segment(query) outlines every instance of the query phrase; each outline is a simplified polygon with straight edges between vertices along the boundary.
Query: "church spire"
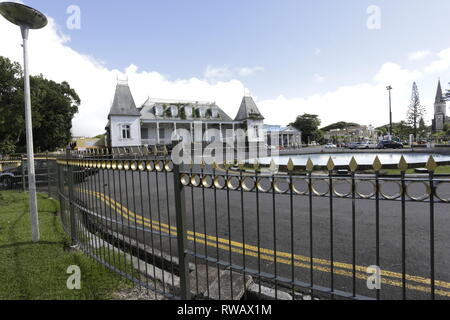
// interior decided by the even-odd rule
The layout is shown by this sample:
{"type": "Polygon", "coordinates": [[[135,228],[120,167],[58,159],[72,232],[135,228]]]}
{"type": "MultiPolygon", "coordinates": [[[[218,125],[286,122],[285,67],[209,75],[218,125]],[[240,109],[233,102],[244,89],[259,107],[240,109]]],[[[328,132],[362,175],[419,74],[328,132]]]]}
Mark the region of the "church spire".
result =
{"type": "Polygon", "coordinates": [[[443,101],[443,95],[441,85],[440,79],[438,82],[438,86],[437,91],[435,103],[438,104],[442,103],[443,101]]]}

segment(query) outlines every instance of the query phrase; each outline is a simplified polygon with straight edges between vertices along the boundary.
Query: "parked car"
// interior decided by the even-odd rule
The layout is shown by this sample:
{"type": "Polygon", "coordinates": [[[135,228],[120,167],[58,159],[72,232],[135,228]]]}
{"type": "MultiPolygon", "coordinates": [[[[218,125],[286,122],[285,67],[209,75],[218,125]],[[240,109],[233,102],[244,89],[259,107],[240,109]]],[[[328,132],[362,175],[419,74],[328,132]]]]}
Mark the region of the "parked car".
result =
{"type": "MultiPolygon", "coordinates": [[[[10,189],[18,186],[22,184],[22,173],[24,170],[27,175],[27,165],[26,163],[19,166],[7,169],[1,172],[0,173],[0,189],[10,189]]],[[[47,183],[47,165],[46,161],[36,161],[35,165],[36,185],[47,183]]]]}
{"type": "Polygon", "coordinates": [[[400,143],[395,141],[390,141],[384,140],[386,141],[381,141],[378,145],[378,149],[403,149],[404,145],[400,143]]]}
{"type": "MultiPolygon", "coordinates": [[[[0,189],[9,189],[18,188],[22,186],[22,173],[28,174],[27,163],[22,164],[22,165],[12,168],[7,169],[1,172],[0,173],[0,189]]],[[[48,184],[48,179],[47,160],[35,160],[35,170],[36,186],[48,184]]],[[[74,174],[75,183],[79,183],[84,181],[88,177],[96,173],[99,169],[94,169],[82,168],[74,174]]],[[[25,176],[25,181],[27,181],[29,177],[25,176]]]]}
{"type": "Polygon", "coordinates": [[[335,149],[338,147],[334,144],[330,143],[325,145],[325,149],[335,149]]]}
{"type": "Polygon", "coordinates": [[[350,143],[346,146],[350,149],[355,150],[353,149],[358,149],[359,143],[355,142],[352,142],[350,143]]]}
{"type": "Polygon", "coordinates": [[[364,142],[362,142],[357,145],[356,149],[376,149],[378,145],[377,143],[373,143],[368,141],[364,142]]]}

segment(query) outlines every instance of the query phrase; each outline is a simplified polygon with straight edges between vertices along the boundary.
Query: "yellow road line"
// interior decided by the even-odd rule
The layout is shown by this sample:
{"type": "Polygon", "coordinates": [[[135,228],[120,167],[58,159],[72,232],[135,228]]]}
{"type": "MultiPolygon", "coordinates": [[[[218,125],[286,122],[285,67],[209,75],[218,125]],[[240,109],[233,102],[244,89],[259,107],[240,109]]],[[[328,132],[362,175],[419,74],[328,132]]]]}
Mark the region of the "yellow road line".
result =
{"type": "MultiPolygon", "coordinates": [[[[254,257],[258,257],[259,252],[261,259],[279,263],[292,265],[292,255],[294,258],[294,266],[303,268],[310,269],[310,258],[304,256],[292,254],[284,252],[276,252],[276,258],[273,250],[261,248],[249,245],[231,241],[231,245],[238,248],[229,247],[230,242],[229,240],[192,232],[188,230],[188,240],[204,244],[224,250],[246,255],[254,257]],[[298,261],[308,262],[307,264],[298,261]]],[[[133,217],[135,222],[145,226],[147,226],[164,233],[176,236],[176,227],[170,226],[141,216],[134,213],[116,201],[101,193],[92,191],[85,191],[95,196],[104,202],[128,220],[130,216],[133,217]]],[[[327,260],[314,258],[312,263],[325,265],[325,267],[321,266],[313,266],[314,270],[331,273],[331,262],[327,260]]],[[[407,280],[424,284],[431,285],[431,279],[424,278],[418,276],[406,275],[407,280]]],[[[366,280],[369,276],[365,273],[367,268],[360,266],[356,266],[357,274],[357,278],[366,280]]],[[[383,270],[381,276],[402,279],[402,274],[383,270]]],[[[353,266],[350,264],[339,262],[334,262],[332,266],[343,269],[352,270],[353,266]]],[[[407,288],[425,292],[431,292],[429,288],[407,284],[407,288]]],[[[381,282],[394,286],[402,286],[401,282],[383,278],[381,282]]],[[[343,270],[335,269],[334,273],[340,275],[348,276],[352,277],[354,273],[343,270]]],[[[450,288],[450,283],[437,280],[435,283],[437,287],[450,288]]],[[[450,292],[440,290],[436,290],[436,294],[438,294],[450,297],[450,292]]]]}

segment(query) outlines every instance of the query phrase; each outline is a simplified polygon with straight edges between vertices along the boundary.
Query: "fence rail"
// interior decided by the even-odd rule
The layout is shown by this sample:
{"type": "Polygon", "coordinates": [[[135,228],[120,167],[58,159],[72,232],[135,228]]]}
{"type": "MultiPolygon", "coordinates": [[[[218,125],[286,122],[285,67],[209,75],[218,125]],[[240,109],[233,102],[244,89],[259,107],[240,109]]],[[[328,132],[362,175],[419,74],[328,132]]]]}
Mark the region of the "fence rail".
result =
{"type": "MultiPolygon", "coordinates": [[[[44,163],[40,174],[46,177],[39,191],[46,192],[61,202],[61,221],[74,244],[94,259],[143,288],[173,299],[304,299],[312,298],[341,299],[448,299],[450,295],[450,268],[449,229],[450,175],[435,175],[437,165],[431,156],[427,164],[428,174],[406,175],[408,165],[403,158],[399,164],[400,175],[381,176],[382,164],[375,160],[372,173],[360,173],[356,161],[349,163],[349,174],[338,174],[331,159],[325,171],[316,172],[310,160],[305,171],[297,171],[291,160],[287,166],[262,168],[258,163],[250,171],[248,165],[213,164],[175,165],[165,150],[157,150],[153,152],[129,154],[100,152],[95,154],[69,152],[59,156],[41,155],[37,161],[44,163]]],[[[25,158],[0,161],[4,165],[11,161],[21,175],[15,176],[15,183],[4,188],[26,189],[25,158]]]]}

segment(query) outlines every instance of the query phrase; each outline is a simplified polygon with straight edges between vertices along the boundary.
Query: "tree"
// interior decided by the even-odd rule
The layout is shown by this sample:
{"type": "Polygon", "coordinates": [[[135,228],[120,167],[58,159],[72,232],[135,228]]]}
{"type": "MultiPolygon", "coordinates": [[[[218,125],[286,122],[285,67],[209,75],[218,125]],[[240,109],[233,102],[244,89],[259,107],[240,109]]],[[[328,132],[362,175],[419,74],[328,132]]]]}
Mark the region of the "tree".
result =
{"type": "Polygon", "coordinates": [[[420,100],[420,98],[416,82],[413,83],[411,102],[408,111],[407,118],[407,122],[413,129],[413,134],[415,139],[417,139],[418,129],[418,124],[420,119],[424,117],[425,111],[425,107],[421,105],[420,100]]]}
{"type": "Polygon", "coordinates": [[[19,142],[24,126],[24,122],[23,91],[23,87],[20,81],[22,77],[22,71],[21,66],[17,63],[13,63],[8,59],[0,57],[0,154],[9,154],[15,152],[16,146],[19,142]]]}
{"type": "MultiPolygon", "coordinates": [[[[78,109],[80,98],[67,82],[58,83],[46,79],[42,75],[30,77],[33,127],[35,151],[50,151],[67,146],[71,139],[72,120],[78,109]]],[[[21,66],[17,63],[13,63],[7,58],[0,57],[0,153],[26,152],[26,144],[23,95],[23,76],[21,66]]]]}
{"type": "Polygon", "coordinates": [[[302,139],[303,143],[308,143],[312,141],[321,141],[323,137],[323,133],[319,128],[321,124],[321,120],[318,117],[318,115],[306,114],[306,113],[301,116],[298,116],[295,122],[290,124],[292,126],[302,132],[302,139]]]}
{"type": "Polygon", "coordinates": [[[423,138],[427,137],[431,130],[429,129],[432,129],[428,126],[427,126],[423,117],[421,117],[419,121],[418,134],[419,138],[423,138]]]}
{"type": "Polygon", "coordinates": [[[326,132],[332,130],[339,129],[343,130],[342,129],[354,127],[359,127],[360,125],[356,123],[348,122],[341,121],[330,125],[321,129],[321,130],[326,132]]]}

